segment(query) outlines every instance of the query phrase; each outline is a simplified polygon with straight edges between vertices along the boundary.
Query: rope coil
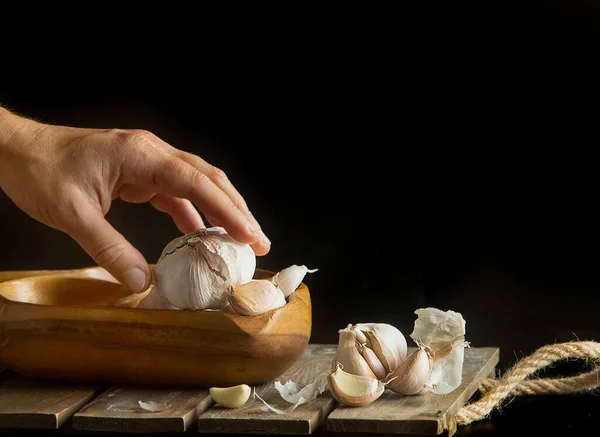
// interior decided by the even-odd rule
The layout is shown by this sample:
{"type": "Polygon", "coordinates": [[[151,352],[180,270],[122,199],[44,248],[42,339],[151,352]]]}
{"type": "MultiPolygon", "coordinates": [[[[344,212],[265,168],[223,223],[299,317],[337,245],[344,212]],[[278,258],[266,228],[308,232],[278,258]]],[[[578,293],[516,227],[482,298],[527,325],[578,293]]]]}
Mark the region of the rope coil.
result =
{"type": "Polygon", "coordinates": [[[600,369],[595,369],[586,373],[570,377],[529,379],[526,378],[557,361],[568,359],[582,359],[588,364],[596,365],[600,360],[600,343],[592,341],[576,341],[542,346],[531,354],[518,362],[500,379],[487,379],[480,385],[479,390],[482,394],[481,398],[476,401],[461,408],[458,412],[450,421],[448,427],[449,435],[453,436],[459,425],[463,426],[486,418],[509,397],[521,395],[552,395],[568,394],[592,389],[600,386],[600,369]]]}

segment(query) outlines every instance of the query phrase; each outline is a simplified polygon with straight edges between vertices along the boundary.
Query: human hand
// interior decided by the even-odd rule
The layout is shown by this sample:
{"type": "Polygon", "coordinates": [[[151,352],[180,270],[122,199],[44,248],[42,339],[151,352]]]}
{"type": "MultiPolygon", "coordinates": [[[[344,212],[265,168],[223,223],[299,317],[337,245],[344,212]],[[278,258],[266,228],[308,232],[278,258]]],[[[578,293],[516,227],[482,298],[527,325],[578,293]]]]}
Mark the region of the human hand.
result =
{"type": "Polygon", "coordinates": [[[0,107],[0,187],[17,206],[33,218],[72,237],[98,265],[103,267],[116,278],[137,292],[145,290],[150,284],[151,276],[147,260],[105,218],[114,199],[135,203],[150,202],[157,210],[170,214],[181,233],[191,232],[205,226],[198,209],[212,226],[222,226],[235,240],[250,244],[257,255],[266,255],[270,249],[270,243],[249,210],[245,201],[229,180],[224,172],[195,155],[177,149],[151,133],[143,130],[97,129],[77,128],[49,125],[21,117],[0,107]]]}

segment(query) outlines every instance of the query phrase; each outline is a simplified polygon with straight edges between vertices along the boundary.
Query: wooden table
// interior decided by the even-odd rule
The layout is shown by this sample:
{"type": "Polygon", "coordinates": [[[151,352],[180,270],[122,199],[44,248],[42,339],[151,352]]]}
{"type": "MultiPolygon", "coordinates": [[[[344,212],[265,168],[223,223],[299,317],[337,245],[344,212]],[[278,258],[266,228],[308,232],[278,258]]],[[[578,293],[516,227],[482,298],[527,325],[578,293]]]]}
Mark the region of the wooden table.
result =
{"type": "MultiPolygon", "coordinates": [[[[287,414],[277,414],[269,410],[261,400],[251,397],[246,405],[238,409],[231,410],[215,405],[207,390],[194,390],[177,388],[160,390],[125,387],[105,387],[30,380],[5,369],[0,382],[0,432],[6,435],[20,430],[37,429],[71,434],[75,432],[112,433],[158,433],[271,434],[306,435],[319,431],[342,433],[437,435],[446,432],[449,419],[474,395],[482,380],[494,375],[499,358],[499,349],[491,347],[466,348],[462,385],[452,393],[443,396],[431,394],[407,397],[388,392],[372,404],[361,408],[341,407],[326,391],[316,399],[287,414]]],[[[289,379],[301,384],[310,382],[315,375],[330,369],[336,345],[311,344],[298,362],[279,379],[283,382],[289,379]]],[[[256,393],[270,405],[279,409],[290,408],[271,383],[256,387],[256,393]]]]}

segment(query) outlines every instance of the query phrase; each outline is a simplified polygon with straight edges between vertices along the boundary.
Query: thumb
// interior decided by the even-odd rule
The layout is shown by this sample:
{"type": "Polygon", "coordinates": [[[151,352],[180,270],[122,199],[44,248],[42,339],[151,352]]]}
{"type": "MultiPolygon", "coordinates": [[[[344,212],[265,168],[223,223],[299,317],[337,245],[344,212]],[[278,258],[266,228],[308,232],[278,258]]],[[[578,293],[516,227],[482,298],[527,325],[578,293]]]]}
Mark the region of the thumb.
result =
{"type": "Polygon", "coordinates": [[[140,252],[127,241],[124,236],[111,226],[100,210],[91,205],[79,206],[76,221],[74,216],[65,229],[66,233],[78,243],[95,262],[106,270],[122,283],[126,284],[133,292],[140,292],[146,290],[151,281],[151,274],[148,264],[140,252]]]}

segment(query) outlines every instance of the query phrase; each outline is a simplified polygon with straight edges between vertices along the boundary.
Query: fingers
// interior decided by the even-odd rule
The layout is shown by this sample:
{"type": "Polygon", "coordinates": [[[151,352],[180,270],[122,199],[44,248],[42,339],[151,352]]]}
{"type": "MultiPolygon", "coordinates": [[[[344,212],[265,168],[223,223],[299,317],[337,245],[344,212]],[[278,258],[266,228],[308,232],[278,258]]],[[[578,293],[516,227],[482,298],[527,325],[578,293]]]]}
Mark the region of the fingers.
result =
{"type": "MultiPolygon", "coordinates": [[[[243,212],[249,221],[260,227],[257,221],[250,211],[245,200],[242,196],[230,181],[224,172],[208,163],[198,156],[185,152],[176,150],[175,155],[209,177],[231,200],[238,209],[243,212]]],[[[265,255],[270,249],[271,243],[261,228],[260,237],[258,242],[251,244],[257,255],[265,255]]],[[[218,218],[210,217],[211,223],[215,224],[219,221],[218,218]]],[[[207,218],[210,216],[207,213],[207,218]]]]}
{"type": "MultiPolygon", "coordinates": [[[[257,254],[266,254],[270,248],[270,242],[249,210],[244,200],[222,171],[196,156],[176,149],[155,136],[145,132],[138,132],[127,141],[129,152],[122,166],[122,182],[153,192],[165,194],[172,198],[187,199],[197,206],[211,224],[215,226],[222,226],[235,240],[252,245],[257,254]]],[[[156,201],[159,209],[181,210],[184,206],[165,205],[165,198],[156,201]]],[[[185,221],[190,219],[188,213],[176,214],[185,221]]],[[[185,228],[190,223],[181,223],[185,228]]]]}
{"type": "Polygon", "coordinates": [[[205,227],[202,218],[191,202],[186,199],[177,198],[166,194],[158,193],[149,202],[159,211],[169,214],[180,231],[184,233],[189,233],[197,230],[200,228],[205,227]]]}
{"type": "Polygon", "coordinates": [[[93,205],[84,203],[79,205],[76,214],[64,224],[63,230],[80,245],[97,264],[104,268],[122,283],[126,284],[133,292],[140,292],[146,290],[151,281],[151,275],[149,267],[141,253],[137,250],[117,231],[106,221],[101,211],[93,205]]]}
{"type": "Polygon", "coordinates": [[[189,199],[209,218],[213,218],[220,226],[224,227],[231,236],[242,243],[252,244],[258,242],[261,236],[260,227],[254,222],[249,220],[245,214],[236,206],[229,196],[214,183],[208,176],[189,164],[175,157],[169,157],[162,163],[155,166],[150,170],[154,173],[150,176],[153,189],[158,192],[164,192],[174,197],[189,199]]]}

